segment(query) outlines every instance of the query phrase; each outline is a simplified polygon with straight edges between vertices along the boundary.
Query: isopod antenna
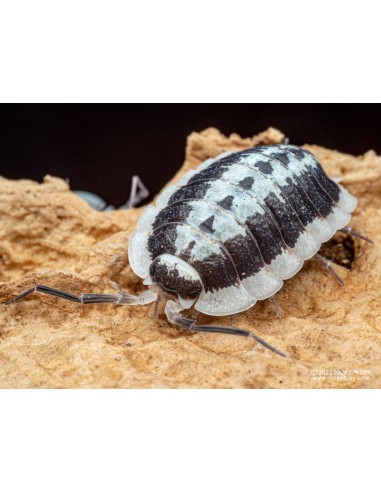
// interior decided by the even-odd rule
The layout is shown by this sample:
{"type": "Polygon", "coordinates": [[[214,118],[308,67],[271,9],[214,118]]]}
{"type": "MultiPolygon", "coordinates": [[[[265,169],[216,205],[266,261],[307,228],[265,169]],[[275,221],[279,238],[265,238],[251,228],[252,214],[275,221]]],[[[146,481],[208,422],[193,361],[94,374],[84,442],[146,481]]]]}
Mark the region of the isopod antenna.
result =
{"type": "Polygon", "coordinates": [[[108,304],[133,305],[143,305],[153,303],[157,298],[157,294],[151,291],[147,290],[137,296],[122,292],[118,292],[116,295],[110,294],[82,293],[78,296],[72,294],[67,292],[43,285],[38,284],[17,296],[4,304],[9,305],[22,299],[36,292],[38,292],[56,297],[59,297],[72,302],[83,304],[108,304]]]}
{"type": "Polygon", "coordinates": [[[171,300],[166,302],[165,313],[170,322],[188,331],[195,332],[221,333],[246,337],[250,337],[254,339],[263,346],[275,353],[283,357],[288,357],[284,353],[274,347],[251,331],[243,329],[231,327],[208,325],[197,325],[194,319],[188,318],[179,313],[183,308],[181,305],[171,300]]]}

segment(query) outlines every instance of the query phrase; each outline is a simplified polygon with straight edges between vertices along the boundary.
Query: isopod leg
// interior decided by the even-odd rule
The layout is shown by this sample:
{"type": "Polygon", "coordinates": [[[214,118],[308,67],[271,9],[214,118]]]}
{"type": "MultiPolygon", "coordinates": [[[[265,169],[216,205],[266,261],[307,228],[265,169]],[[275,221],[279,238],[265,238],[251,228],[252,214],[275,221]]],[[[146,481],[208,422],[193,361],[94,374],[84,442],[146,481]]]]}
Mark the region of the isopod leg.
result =
{"type": "Polygon", "coordinates": [[[315,254],[314,257],[316,261],[317,261],[327,269],[333,276],[341,286],[344,286],[344,282],[334,269],[331,266],[331,261],[318,254],[315,254]]]}
{"type": "Polygon", "coordinates": [[[280,307],[276,299],[276,298],[275,294],[273,297],[272,295],[269,299],[272,303],[278,316],[278,317],[282,317],[282,312],[280,307]]]}
{"type": "Polygon", "coordinates": [[[97,304],[110,303],[132,305],[140,304],[141,305],[150,303],[156,300],[157,294],[147,290],[137,296],[120,292],[116,295],[108,294],[82,293],[78,296],[56,289],[46,286],[37,284],[32,288],[22,293],[4,304],[8,305],[25,298],[35,292],[39,292],[68,300],[74,302],[84,304],[97,304]]]}
{"type": "Polygon", "coordinates": [[[369,243],[374,244],[374,243],[371,239],[366,237],[359,233],[353,230],[353,229],[349,227],[345,227],[341,229],[341,231],[359,238],[369,243]]]}
{"type": "Polygon", "coordinates": [[[153,319],[156,320],[157,320],[158,316],[158,310],[160,301],[160,297],[158,296],[154,303],[153,312],[153,319]]]}
{"type": "Polygon", "coordinates": [[[196,325],[196,321],[193,319],[187,318],[179,313],[183,309],[181,305],[173,301],[169,300],[166,305],[165,312],[169,321],[174,324],[188,331],[195,332],[221,333],[254,338],[259,343],[265,347],[279,355],[286,357],[284,353],[274,347],[252,332],[251,331],[233,327],[206,325],[196,325]]]}
{"type": "Polygon", "coordinates": [[[135,175],[132,178],[131,192],[128,201],[124,205],[119,208],[123,209],[129,209],[134,207],[142,201],[149,196],[149,192],[139,177],[135,175]]]}

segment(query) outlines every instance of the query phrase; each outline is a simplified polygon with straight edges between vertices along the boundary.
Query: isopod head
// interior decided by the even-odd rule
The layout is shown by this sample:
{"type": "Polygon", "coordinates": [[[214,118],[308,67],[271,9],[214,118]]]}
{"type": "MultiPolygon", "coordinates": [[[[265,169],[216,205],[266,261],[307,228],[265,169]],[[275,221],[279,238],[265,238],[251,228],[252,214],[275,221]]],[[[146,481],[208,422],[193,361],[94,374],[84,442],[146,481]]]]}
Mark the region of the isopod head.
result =
{"type": "Polygon", "coordinates": [[[151,263],[149,271],[149,278],[143,283],[148,284],[156,284],[166,292],[172,295],[178,296],[183,307],[190,307],[200,294],[203,288],[202,282],[198,273],[194,268],[184,261],[177,257],[169,254],[161,254],[151,263]]]}

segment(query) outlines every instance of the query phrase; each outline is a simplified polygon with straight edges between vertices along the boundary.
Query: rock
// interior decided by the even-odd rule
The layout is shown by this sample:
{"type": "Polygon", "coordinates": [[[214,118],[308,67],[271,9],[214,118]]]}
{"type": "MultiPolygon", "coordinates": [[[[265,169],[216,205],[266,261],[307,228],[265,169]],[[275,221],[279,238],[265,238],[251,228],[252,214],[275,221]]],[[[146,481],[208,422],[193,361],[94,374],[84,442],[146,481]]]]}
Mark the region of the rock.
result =
{"type": "MultiPolygon", "coordinates": [[[[24,301],[8,306],[0,306],[0,387],[5,388],[159,387],[164,388],[192,387],[209,388],[379,388],[381,379],[380,299],[381,283],[380,245],[381,241],[381,158],[370,151],[363,156],[355,157],[312,145],[306,145],[318,158],[330,176],[343,176],[343,184],[360,200],[350,225],[375,241],[374,245],[338,233],[333,240],[323,246],[324,253],[340,263],[334,267],[346,283],[341,288],[331,275],[313,260],[307,261],[301,271],[287,282],[277,297],[284,315],[279,319],[269,301],[258,302],[251,310],[237,315],[236,325],[253,331],[290,356],[284,359],[259,346],[252,340],[218,334],[188,334],[169,324],[161,311],[157,321],[152,318],[152,306],[129,307],[101,305],[84,306],[41,294],[34,294],[24,301]]],[[[0,303],[38,283],[44,284],[77,294],[81,292],[115,292],[113,281],[126,291],[133,293],[145,288],[129,267],[127,249],[128,239],[143,209],[102,212],[95,211],[71,191],[62,179],[47,176],[42,185],[28,180],[12,181],[0,177],[0,303]]],[[[188,170],[225,150],[243,149],[258,144],[281,143],[284,137],[278,130],[270,129],[252,138],[243,139],[234,133],[227,137],[211,127],[200,133],[192,133],[188,138],[185,163],[172,181],[176,181],[188,170]]],[[[231,325],[231,318],[218,318],[218,324],[231,325]]],[[[217,319],[202,316],[203,322],[214,323],[217,319]]]]}

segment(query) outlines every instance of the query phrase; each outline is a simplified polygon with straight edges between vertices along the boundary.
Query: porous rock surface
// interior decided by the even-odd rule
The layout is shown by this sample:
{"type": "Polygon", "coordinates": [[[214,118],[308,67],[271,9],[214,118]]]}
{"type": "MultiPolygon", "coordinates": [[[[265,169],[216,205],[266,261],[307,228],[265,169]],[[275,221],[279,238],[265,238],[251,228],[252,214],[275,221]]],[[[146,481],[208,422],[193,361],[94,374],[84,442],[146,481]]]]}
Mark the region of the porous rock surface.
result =
{"type": "MultiPolygon", "coordinates": [[[[309,260],[296,276],[287,281],[277,297],[284,315],[279,319],[269,301],[259,302],[251,309],[236,316],[236,326],[252,330],[289,355],[284,359],[255,344],[254,340],[218,334],[188,334],[169,324],[161,310],[156,322],[152,316],[153,306],[121,306],[103,305],[83,306],[42,294],[34,294],[24,301],[8,306],[0,305],[0,388],[191,388],[379,388],[381,384],[381,304],[379,295],[381,290],[381,158],[371,151],[358,158],[314,145],[305,145],[321,162],[329,175],[343,177],[342,184],[360,200],[350,225],[375,241],[374,245],[355,239],[348,239],[341,233],[324,246],[324,254],[340,262],[335,268],[346,283],[341,288],[332,276],[313,260],[309,260]]],[[[27,180],[11,181],[0,177],[0,303],[38,283],[47,285],[76,294],[83,292],[116,292],[110,280],[131,294],[145,288],[129,267],[127,249],[128,239],[143,209],[102,212],[95,211],[71,191],[63,180],[47,176],[41,184],[27,180]]],[[[233,133],[228,138],[212,127],[200,133],[192,133],[188,138],[185,163],[171,182],[176,181],[188,170],[225,150],[242,149],[259,144],[282,143],[283,135],[273,128],[251,138],[243,138],[233,133]]],[[[231,318],[208,318],[202,315],[201,322],[231,325],[231,318]]]]}

